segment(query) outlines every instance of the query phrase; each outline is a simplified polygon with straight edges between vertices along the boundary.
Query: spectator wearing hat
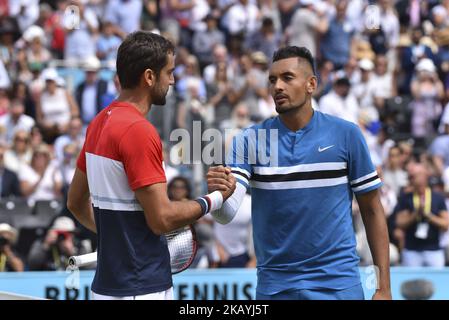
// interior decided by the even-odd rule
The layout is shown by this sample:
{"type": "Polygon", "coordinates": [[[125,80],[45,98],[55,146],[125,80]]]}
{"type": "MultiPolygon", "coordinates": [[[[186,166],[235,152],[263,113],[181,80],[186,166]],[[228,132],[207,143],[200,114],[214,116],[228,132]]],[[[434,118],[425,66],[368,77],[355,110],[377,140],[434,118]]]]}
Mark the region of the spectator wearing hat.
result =
{"type": "Polygon", "coordinates": [[[0,144],[0,198],[20,197],[21,193],[19,181],[16,173],[4,167],[4,155],[7,148],[2,144],[0,144]]]}
{"type": "MultiPolygon", "coordinates": [[[[261,83],[261,88],[255,91],[258,96],[258,111],[260,119],[266,119],[276,115],[275,106],[274,101],[270,95],[265,95],[265,91],[263,87],[263,83],[261,83]]],[[[269,61],[266,55],[261,51],[256,51],[251,53],[252,67],[252,72],[255,76],[259,76],[264,78],[268,78],[268,65],[269,61]]]]}
{"type": "Polygon", "coordinates": [[[423,36],[423,32],[421,27],[417,27],[412,29],[411,34],[411,44],[403,49],[400,62],[401,62],[401,67],[404,73],[405,78],[401,86],[400,90],[405,94],[410,94],[410,85],[415,71],[415,67],[421,59],[426,58],[434,60],[434,56],[430,47],[420,43],[420,41],[423,36]]]}
{"type": "Polygon", "coordinates": [[[75,237],[74,232],[76,231],[75,222],[70,218],[65,216],[61,216],[56,218],[43,239],[37,239],[32,245],[28,257],[28,263],[30,270],[37,271],[46,271],[65,270],[68,265],[68,258],[71,256],[86,253],[86,249],[78,243],[78,241],[75,237]]]}
{"type": "Polygon", "coordinates": [[[373,91],[374,89],[370,81],[374,67],[374,63],[370,60],[365,58],[358,61],[358,68],[360,71],[360,80],[355,83],[351,89],[352,92],[357,99],[361,107],[374,106],[374,102],[373,91]]]}
{"type": "Polygon", "coordinates": [[[55,69],[47,69],[42,72],[42,77],[45,82],[45,87],[38,100],[36,106],[37,123],[41,127],[44,138],[48,143],[53,143],[58,136],[66,132],[71,117],[78,116],[79,114],[79,110],[75,101],[69,92],[64,88],[57,85],[62,80],[55,69]]]}
{"type": "Polygon", "coordinates": [[[52,156],[49,148],[47,144],[42,144],[34,149],[30,165],[22,167],[19,173],[19,179],[20,181],[22,194],[32,203],[39,201],[46,201],[58,199],[62,196],[62,179],[61,174],[52,160],[52,156]]]}
{"type": "Polygon", "coordinates": [[[23,37],[26,42],[26,57],[29,64],[34,64],[47,65],[52,58],[51,54],[45,47],[45,32],[40,26],[33,25],[27,29],[24,33],[23,37]]]}
{"type": "Polygon", "coordinates": [[[371,81],[372,77],[372,72],[374,68],[374,64],[371,60],[364,58],[366,59],[361,59],[358,63],[358,68],[360,71],[360,77],[358,81],[352,85],[351,91],[356,98],[361,109],[368,113],[371,119],[375,121],[379,120],[379,112],[375,107],[374,98],[374,94],[376,89],[371,81]]]}
{"type": "Polygon", "coordinates": [[[88,125],[93,118],[105,107],[103,104],[103,96],[107,93],[108,87],[108,82],[98,77],[98,74],[101,64],[97,57],[91,56],[84,62],[85,80],[76,88],[75,97],[79,108],[80,116],[84,125],[88,125]]]}
{"type": "Polygon", "coordinates": [[[24,271],[24,264],[20,257],[15,253],[12,247],[16,241],[17,237],[17,230],[10,225],[6,223],[0,223],[0,272],[9,272],[13,271],[16,272],[20,272],[24,271]]]}
{"type": "Polygon", "coordinates": [[[410,104],[410,108],[412,111],[412,118],[411,122],[412,134],[419,145],[427,147],[428,140],[434,138],[437,131],[438,124],[438,120],[442,112],[441,100],[444,96],[444,88],[442,83],[438,77],[436,67],[432,61],[432,60],[426,58],[420,60],[415,69],[415,77],[411,83],[411,89],[413,100],[410,104]]]}
{"type": "Polygon", "coordinates": [[[343,119],[357,124],[359,116],[359,106],[356,99],[354,95],[350,92],[351,86],[349,79],[344,76],[343,77],[337,78],[334,82],[333,88],[328,94],[324,96],[320,99],[319,104],[320,111],[331,115],[339,117],[343,119]]]}
{"type": "Polygon", "coordinates": [[[224,45],[225,41],[224,35],[217,27],[218,21],[218,17],[210,13],[204,18],[206,25],[206,31],[199,30],[194,33],[193,38],[192,49],[194,53],[198,58],[201,71],[206,66],[213,63],[213,50],[215,46],[220,45],[224,45]]]}

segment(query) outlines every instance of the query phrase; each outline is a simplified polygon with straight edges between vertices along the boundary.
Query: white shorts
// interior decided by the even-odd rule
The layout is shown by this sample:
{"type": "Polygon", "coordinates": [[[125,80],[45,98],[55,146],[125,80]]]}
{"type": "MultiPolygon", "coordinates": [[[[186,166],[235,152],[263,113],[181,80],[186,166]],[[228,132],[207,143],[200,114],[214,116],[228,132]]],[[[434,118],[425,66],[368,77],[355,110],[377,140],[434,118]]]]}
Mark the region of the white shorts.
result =
{"type": "Polygon", "coordinates": [[[164,291],[147,294],[146,295],[132,296],[119,297],[115,296],[108,296],[95,293],[95,292],[91,291],[91,299],[94,300],[173,300],[173,287],[170,288],[164,291]]]}

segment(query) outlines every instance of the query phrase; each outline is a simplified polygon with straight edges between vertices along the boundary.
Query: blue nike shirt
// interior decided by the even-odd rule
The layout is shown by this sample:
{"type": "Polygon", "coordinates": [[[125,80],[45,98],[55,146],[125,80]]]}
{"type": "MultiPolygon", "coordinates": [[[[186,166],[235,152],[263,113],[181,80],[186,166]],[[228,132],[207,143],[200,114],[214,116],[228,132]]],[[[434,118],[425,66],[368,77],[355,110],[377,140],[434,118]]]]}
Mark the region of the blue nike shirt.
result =
{"type": "Polygon", "coordinates": [[[247,188],[251,186],[252,202],[252,212],[254,244],[257,258],[257,271],[258,277],[257,292],[268,295],[291,289],[330,289],[341,290],[360,284],[360,276],[358,270],[359,258],[356,252],[356,243],[352,220],[352,205],[353,193],[360,194],[379,188],[382,184],[372,163],[368,148],[359,127],[352,123],[314,110],[313,117],[306,127],[296,132],[289,130],[278,117],[269,119],[244,131],[234,139],[232,150],[228,153],[226,162],[231,168],[239,183],[247,188]]]}

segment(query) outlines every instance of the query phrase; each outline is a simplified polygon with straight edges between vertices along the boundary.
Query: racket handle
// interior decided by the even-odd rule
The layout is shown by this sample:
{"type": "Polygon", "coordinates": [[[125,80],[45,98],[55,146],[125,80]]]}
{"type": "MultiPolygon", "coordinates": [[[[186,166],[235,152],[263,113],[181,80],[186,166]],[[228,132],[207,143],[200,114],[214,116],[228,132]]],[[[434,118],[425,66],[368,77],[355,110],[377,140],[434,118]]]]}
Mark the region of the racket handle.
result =
{"type": "Polygon", "coordinates": [[[77,256],[72,256],[70,257],[68,262],[70,267],[82,267],[88,265],[97,261],[97,252],[95,252],[91,253],[77,256]]]}

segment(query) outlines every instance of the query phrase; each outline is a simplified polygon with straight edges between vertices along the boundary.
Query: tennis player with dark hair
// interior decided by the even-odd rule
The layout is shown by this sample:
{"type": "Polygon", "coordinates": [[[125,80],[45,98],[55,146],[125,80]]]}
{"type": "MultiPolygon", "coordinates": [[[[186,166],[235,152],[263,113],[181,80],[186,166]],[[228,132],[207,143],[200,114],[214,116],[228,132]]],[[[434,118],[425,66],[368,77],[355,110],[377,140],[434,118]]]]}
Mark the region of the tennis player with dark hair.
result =
{"type": "MultiPolygon", "coordinates": [[[[372,299],[391,299],[389,267],[389,242],[385,217],[378,191],[382,184],[372,163],[366,143],[358,126],[343,120],[314,110],[311,105],[312,95],[317,86],[313,58],[307,48],[290,46],[278,50],[274,55],[269,74],[270,92],[274,99],[278,115],[248,129],[235,138],[233,147],[226,160],[238,182],[235,192],[223,205],[221,209],[212,213],[216,221],[225,224],[233,218],[239,207],[247,188],[251,185],[253,230],[258,279],[256,294],[256,299],[364,299],[358,268],[359,258],[356,252],[356,244],[352,221],[352,200],[355,193],[366,229],[373,260],[379,271],[378,288],[372,299]],[[272,148],[264,148],[271,163],[262,163],[256,154],[264,142],[269,145],[277,144],[277,158],[270,157],[272,148]],[[270,134],[266,133],[265,141],[253,138],[260,129],[277,130],[279,139],[270,141],[270,134]]],[[[209,189],[214,191],[220,176],[224,174],[226,169],[220,166],[211,168],[208,173],[209,189]]]]}
{"type": "Polygon", "coordinates": [[[224,173],[220,184],[221,190],[191,201],[173,202],[168,199],[165,173],[163,167],[162,145],[157,131],[145,118],[152,104],[163,105],[170,85],[174,85],[174,47],[167,39],[153,33],[137,31],[126,38],[118,49],[117,72],[122,89],[118,99],[98,114],[87,129],[86,140],[77,163],[77,168],[68,195],[68,208],[81,223],[98,235],[97,267],[92,286],[92,299],[172,299],[172,281],[169,252],[163,234],[192,223],[210,211],[220,208],[222,203],[235,190],[235,179],[229,170],[224,173]]]}

